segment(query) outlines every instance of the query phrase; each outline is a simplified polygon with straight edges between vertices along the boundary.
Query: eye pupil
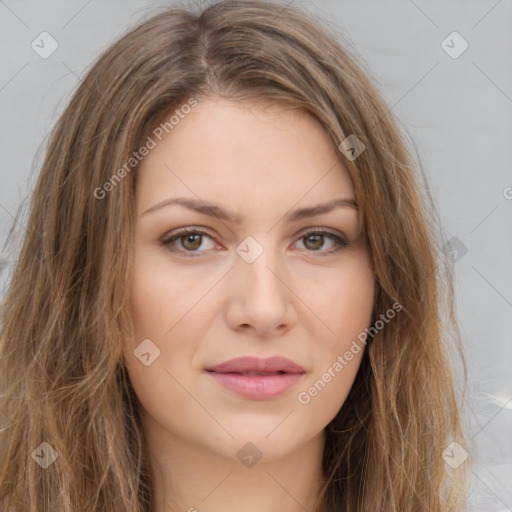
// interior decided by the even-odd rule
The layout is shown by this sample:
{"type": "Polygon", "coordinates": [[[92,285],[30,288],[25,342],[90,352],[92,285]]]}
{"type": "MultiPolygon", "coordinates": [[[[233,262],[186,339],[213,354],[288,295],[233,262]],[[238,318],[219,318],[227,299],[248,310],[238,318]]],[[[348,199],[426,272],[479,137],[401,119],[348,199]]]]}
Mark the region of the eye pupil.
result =
{"type": "Polygon", "coordinates": [[[321,248],[323,244],[324,240],[324,236],[320,234],[311,234],[307,236],[306,237],[306,247],[311,248],[309,249],[317,250],[321,248]],[[315,240],[317,244],[312,247],[308,247],[308,243],[311,239],[313,240],[313,244],[315,244],[315,240]],[[319,244],[317,243],[320,242],[319,244]]]}
{"type": "Polygon", "coordinates": [[[187,249],[198,249],[201,245],[202,240],[201,239],[202,235],[198,234],[188,234],[183,237],[186,242],[182,245],[187,249]],[[196,239],[195,244],[193,240],[193,239],[195,238],[196,239]],[[187,245],[190,241],[192,245],[187,245]]]}

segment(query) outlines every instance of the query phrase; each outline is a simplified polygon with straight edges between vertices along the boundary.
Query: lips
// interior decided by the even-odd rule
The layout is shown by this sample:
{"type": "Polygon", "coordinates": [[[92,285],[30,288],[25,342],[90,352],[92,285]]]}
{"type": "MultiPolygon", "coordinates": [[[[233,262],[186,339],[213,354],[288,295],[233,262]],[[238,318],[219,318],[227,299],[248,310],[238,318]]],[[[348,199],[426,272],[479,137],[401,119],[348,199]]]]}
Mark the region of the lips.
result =
{"type": "Polygon", "coordinates": [[[304,369],[289,359],[281,357],[273,357],[266,359],[260,359],[253,357],[244,357],[236,359],[205,369],[207,373],[217,384],[235,394],[251,400],[268,400],[279,396],[297,384],[305,373],[304,369]]]}
{"type": "Polygon", "coordinates": [[[234,373],[244,375],[276,375],[284,373],[295,374],[300,374],[305,373],[303,368],[289,359],[282,357],[273,357],[265,359],[261,359],[254,357],[243,357],[228,361],[212,367],[207,368],[206,371],[221,373],[234,373]]]}

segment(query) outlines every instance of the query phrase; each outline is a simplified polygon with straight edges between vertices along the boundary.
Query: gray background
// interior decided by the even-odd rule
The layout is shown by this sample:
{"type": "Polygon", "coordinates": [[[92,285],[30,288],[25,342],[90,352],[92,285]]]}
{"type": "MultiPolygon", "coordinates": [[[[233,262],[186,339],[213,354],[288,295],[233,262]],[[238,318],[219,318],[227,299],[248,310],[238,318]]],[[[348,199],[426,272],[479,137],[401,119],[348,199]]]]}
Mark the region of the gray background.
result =
{"type": "MultiPolygon", "coordinates": [[[[449,247],[458,250],[455,263],[459,314],[470,373],[470,394],[465,414],[469,436],[478,448],[472,454],[475,464],[471,510],[490,512],[512,510],[512,265],[512,171],[510,165],[512,153],[512,0],[395,0],[391,1],[317,0],[313,2],[295,1],[297,5],[307,5],[311,12],[325,18],[358,55],[413,142],[428,176],[447,239],[456,237],[449,247]],[[455,30],[470,44],[465,52],[453,59],[440,44],[455,30]],[[463,254],[457,244],[463,244],[468,253],[463,254]]],[[[173,2],[57,0],[34,1],[0,0],[0,108],[3,116],[0,131],[1,184],[0,195],[0,244],[4,241],[20,204],[27,204],[42,158],[40,147],[90,62],[125,30],[153,12],[155,8],[173,2]],[[30,46],[44,30],[60,45],[54,53],[44,60],[30,46]]],[[[11,249],[3,253],[0,287],[5,290],[16,253],[11,249]]],[[[454,52],[461,48],[459,42],[447,39],[454,52]]]]}

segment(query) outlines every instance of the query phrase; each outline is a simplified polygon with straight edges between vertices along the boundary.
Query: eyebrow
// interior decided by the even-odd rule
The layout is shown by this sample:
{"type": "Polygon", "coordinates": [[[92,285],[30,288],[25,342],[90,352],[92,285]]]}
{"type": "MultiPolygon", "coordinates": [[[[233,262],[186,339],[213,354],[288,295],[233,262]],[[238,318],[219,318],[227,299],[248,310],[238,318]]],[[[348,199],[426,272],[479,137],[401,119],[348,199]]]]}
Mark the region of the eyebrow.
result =
{"type": "MultiPolygon", "coordinates": [[[[194,211],[232,223],[239,224],[243,221],[242,217],[226,210],[222,206],[191,198],[183,198],[179,197],[166,199],[156,204],[141,214],[142,216],[160,209],[167,206],[175,204],[180,205],[194,211]]],[[[357,201],[353,198],[338,198],[327,203],[298,209],[292,211],[286,215],[285,220],[289,222],[296,222],[302,219],[311,217],[330,212],[337,208],[350,208],[358,211],[358,206],[357,201]]]]}

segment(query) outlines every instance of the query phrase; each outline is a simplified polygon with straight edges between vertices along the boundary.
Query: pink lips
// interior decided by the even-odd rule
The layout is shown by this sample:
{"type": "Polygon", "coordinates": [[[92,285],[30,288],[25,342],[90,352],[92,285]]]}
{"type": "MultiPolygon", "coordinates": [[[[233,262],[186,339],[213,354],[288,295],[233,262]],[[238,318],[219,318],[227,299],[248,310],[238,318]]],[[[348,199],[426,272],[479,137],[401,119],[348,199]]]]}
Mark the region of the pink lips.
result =
{"type": "Polygon", "coordinates": [[[282,357],[273,357],[265,359],[261,359],[254,357],[243,357],[228,361],[212,367],[206,368],[207,372],[222,386],[242,396],[257,400],[263,400],[277,396],[284,392],[297,383],[305,373],[304,369],[289,359],[282,357]]]}

